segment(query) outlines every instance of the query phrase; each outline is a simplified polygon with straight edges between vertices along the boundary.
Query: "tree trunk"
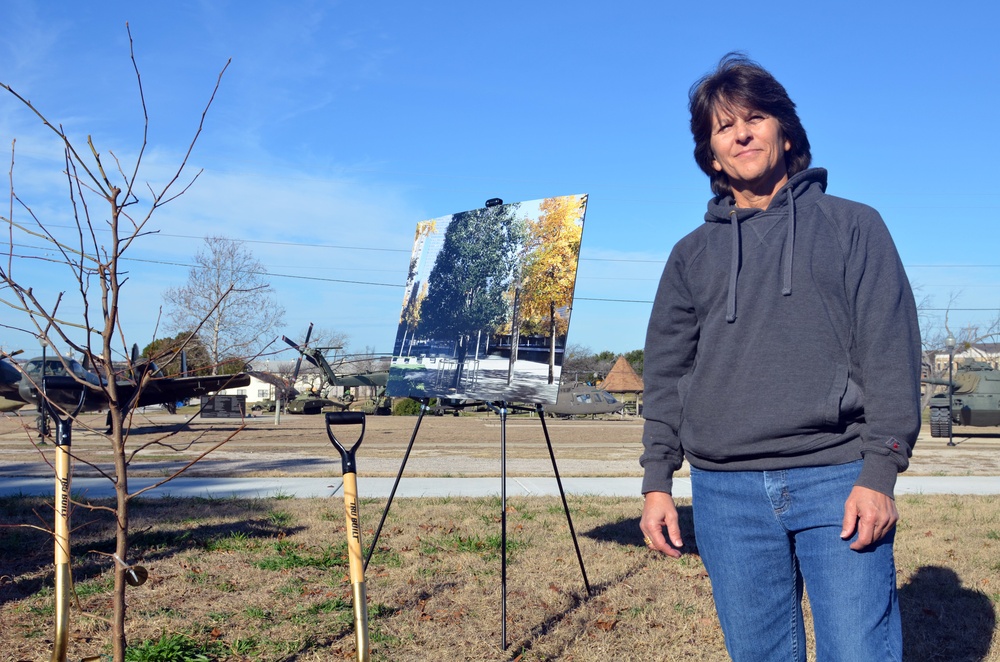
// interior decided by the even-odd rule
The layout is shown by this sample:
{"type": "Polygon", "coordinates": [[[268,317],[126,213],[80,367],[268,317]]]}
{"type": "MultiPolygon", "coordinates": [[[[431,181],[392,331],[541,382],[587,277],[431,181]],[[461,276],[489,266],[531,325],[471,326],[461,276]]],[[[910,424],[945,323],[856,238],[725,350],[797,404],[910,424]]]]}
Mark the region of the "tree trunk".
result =
{"type": "Polygon", "coordinates": [[[513,310],[511,326],[511,342],[509,363],[508,370],[507,384],[510,385],[512,381],[516,362],[518,357],[518,352],[520,325],[520,299],[521,289],[519,285],[515,290],[514,297],[513,310]]]}
{"type": "Polygon", "coordinates": [[[548,366],[548,384],[554,384],[554,374],[556,347],[556,332],[555,303],[550,301],[550,327],[549,331],[550,339],[550,346],[548,366]]]}
{"type": "Polygon", "coordinates": [[[112,428],[112,442],[114,449],[116,506],[116,538],[115,553],[122,563],[116,562],[114,566],[113,610],[112,621],[112,649],[114,662],[125,662],[126,640],[125,622],[126,616],[126,602],[125,595],[127,584],[125,580],[126,568],[121,565],[128,562],[129,536],[129,502],[126,457],[126,451],[124,447],[123,420],[120,409],[111,409],[112,428]]]}
{"type": "Polygon", "coordinates": [[[399,350],[399,356],[403,356],[405,347],[408,333],[408,327],[404,327],[404,331],[402,339],[400,345],[399,350]]]}
{"type": "Polygon", "coordinates": [[[456,359],[457,364],[456,365],[453,387],[456,389],[460,388],[461,381],[464,370],[464,363],[468,353],[468,347],[467,336],[463,334],[459,337],[458,348],[456,359]]]}

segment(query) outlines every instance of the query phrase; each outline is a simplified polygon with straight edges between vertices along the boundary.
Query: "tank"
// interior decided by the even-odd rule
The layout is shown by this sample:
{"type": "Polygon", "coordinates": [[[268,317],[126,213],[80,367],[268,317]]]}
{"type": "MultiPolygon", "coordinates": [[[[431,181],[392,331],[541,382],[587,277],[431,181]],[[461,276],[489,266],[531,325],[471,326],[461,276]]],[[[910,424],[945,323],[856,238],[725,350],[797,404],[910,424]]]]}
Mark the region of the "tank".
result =
{"type": "Polygon", "coordinates": [[[945,392],[936,394],[929,400],[931,437],[948,437],[953,424],[982,427],[1000,426],[1000,372],[987,363],[978,361],[972,361],[961,364],[954,372],[952,381],[945,379],[932,378],[921,380],[925,383],[946,386],[945,392]],[[952,406],[949,414],[949,388],[951,392],[952,406]]]}
{"type": "Polygon", "coordinates": [[[287,403],[286,412],[290,414],[299,414],[312,415],[321,413],[327,408],[345,411],[349,408],[351,401],[325,397],[319,395],[311,392],[298,395],[287,403]]]}

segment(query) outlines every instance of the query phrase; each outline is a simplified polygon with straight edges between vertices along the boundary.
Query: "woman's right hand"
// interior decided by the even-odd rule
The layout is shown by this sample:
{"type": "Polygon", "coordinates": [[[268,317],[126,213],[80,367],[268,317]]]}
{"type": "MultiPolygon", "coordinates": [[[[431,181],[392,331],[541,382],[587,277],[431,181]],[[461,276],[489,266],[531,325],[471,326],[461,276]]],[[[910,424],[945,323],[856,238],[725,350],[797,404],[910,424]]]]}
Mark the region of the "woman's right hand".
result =
{"type": "Polygon", "coordinates": [[[640,526],[648,547],[674,558],[680,558],[683,542],[680,531],[677,512],[671,495],[665,492],[646,492],[640,526]],[[662,531],[666,527],[667,537],[662,531]]]}

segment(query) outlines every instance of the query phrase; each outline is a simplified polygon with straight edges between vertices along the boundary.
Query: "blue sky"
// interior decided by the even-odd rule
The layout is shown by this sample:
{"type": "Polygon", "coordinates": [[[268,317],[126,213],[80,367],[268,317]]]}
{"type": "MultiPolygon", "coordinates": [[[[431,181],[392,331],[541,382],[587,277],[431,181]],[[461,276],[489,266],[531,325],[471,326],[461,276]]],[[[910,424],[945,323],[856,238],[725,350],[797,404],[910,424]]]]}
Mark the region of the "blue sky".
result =
{"type": "MultiPolygon", "coordinates": [[[[599,2],[548,3],[255,1],[81,2],[6,0],[0,7],[0,76],[82,144],[89,134],[102,154],[133,163],[143,127],[124,23],[130,24],[151,123],[142,179],[161,184],[186,150],[220,70],[232,58],[188,168],[204,171],[188,193],[157,212],[150,226],[159,232],[132,246],[121,317],[127,344],[152,340],[164,288],[182,284],[203,236],[217,234],[245,241],[273,275],[272,283],[286,311],[284,334],[300,338],[309,323],[349,333],[351,349],[389,351],[396,326],[416,222],[480,206],[494,196],[509,202],[580,193],[590,194],[569,343],[620,353],[641,347],[659,272],[674,242],[700,224],[710,188],[692,158],[686,103],[689,86],[729,50],[743,50],[774,73],[795,100],[813,147],[814,165],[830,169],[830,193],[868,203],[883,213],[924,309],[924,335],[935,335],[952,298],[951,328],[988,322],[1000,313],[1000,228],[993,205],[997,173],[982,171],[1000,151],[995,119],[1000,52],[992,46],[1000,9],[986,1],[882,7],[882,3],[732,3],[599,2]]],[[[16,138],[15,189],[47,224],[60,228],[70,222],[59,145],[6,91],[0,97],[5,217],[11,139],[16,138]]],[[[66,318],[83,312],[68,272],[31,261],[15,273],[50,299],[64,289],[66,318]]],[[[7,350],[38,346],[30,335],[0,326],[0,345],[7,350]]],[[[15,254],[40,244],[21,237],[15,240],[15,254]]],[[[25,326],[5,308],[0,325],[25,326]]]]}

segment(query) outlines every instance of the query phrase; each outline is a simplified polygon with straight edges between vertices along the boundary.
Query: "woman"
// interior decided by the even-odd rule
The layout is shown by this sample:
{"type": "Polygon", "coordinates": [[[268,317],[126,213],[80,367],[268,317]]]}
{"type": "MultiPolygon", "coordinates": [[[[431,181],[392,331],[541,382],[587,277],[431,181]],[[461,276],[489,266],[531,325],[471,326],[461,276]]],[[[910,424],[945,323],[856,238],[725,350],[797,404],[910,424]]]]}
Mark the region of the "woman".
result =
{"type": "Polygon", "coordinates": [[[763,68],[739,54],[728,54],[715,71],[692,86],[690,106],[696,161],[709,177],[713,193],[703,225],[678,242],[667,261],[652,310],[645,347],[644,508],[640,526],[648,546],[676,559],[683,544],[671,491],[672,476],[685,458],[690,463],[696,542],[709,575],[729,654],[735,660],[805,660],[802,584],[808,589],[819,660],[900,660],[902,647],[892,545],[898,514],[892,496],[897,473],[905,469],[919,428],[919,334],[913,297],[898,255],[879,214],[869,207],[825,194],[827,171],[812,168],[809,141],[786,90],[763,68]]]}

